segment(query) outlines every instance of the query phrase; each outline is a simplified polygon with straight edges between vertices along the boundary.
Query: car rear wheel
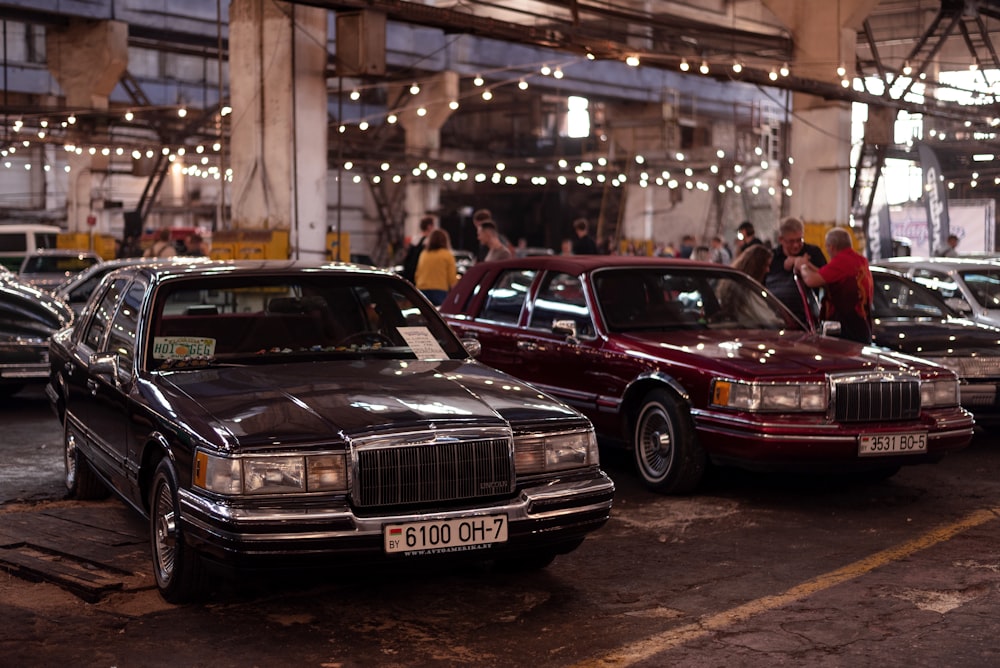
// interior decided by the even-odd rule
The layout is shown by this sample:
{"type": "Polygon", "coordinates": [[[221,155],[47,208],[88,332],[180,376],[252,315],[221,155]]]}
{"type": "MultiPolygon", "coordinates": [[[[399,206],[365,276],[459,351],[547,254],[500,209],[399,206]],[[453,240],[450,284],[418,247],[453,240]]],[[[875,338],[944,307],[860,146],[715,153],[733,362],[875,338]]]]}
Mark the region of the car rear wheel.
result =
{"type": "Polygon", "coordinates": [[[90,464],[79,451],[77,438],[64,421],[64,480],[69,497],[84,500],[97,500],[106,498],[109,494],[108,489],[93,470],[90,464]]]}
{"type": "Polygon", "coordinates": [[[659,389],[650,392],[643,398],[634,423],[633,451],[638,472],[647,487],[657,492],[677,494],[691,492],[702,479],[706,465],[706,456],[696,441],[693,425],[689,417],[682,411],[679,401],[665,390],[659,389]]]}
{"type": "Polygon", "coordinates": [[[207,584],[204,567],[199,557],[185,541],[179,515],[178,489],[176,472],[168,460],[164,459],[158,465],[155,471],[150,492],[150,526],[153,566],[157,585],[164,599],[172,603],[183,603],[199,599],[204,593],[207,584]]]}

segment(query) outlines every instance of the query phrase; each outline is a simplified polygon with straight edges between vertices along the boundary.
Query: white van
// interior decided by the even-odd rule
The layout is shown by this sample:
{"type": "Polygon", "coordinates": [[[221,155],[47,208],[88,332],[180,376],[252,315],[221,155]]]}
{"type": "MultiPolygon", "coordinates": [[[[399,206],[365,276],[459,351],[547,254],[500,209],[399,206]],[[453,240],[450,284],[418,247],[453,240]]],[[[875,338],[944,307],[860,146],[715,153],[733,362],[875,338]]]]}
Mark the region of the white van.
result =
{"type": "Polygon", "coordinates": [[[57,238],[62,230],[56,226],[28,223],[5,223],[0,223],[0,264],[14,272],[18,271],[27,253],[39,249],[53,249],[57,247],[57,238]]]}

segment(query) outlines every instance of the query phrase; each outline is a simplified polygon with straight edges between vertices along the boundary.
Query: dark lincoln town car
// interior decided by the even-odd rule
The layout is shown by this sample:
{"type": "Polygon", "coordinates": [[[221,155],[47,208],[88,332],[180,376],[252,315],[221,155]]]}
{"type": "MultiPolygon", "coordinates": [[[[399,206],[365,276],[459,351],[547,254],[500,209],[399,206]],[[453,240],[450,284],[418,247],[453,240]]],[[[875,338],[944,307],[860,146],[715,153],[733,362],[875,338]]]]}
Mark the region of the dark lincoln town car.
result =
{"type": "Polygon", "coordinates": [[[685,492],[696,488],[709,462],[757,469],[894,474],[901,465],[934,461],[969,444],[974,429],[971,415],[959,406],[959,385],[953,371],[911,356],[814,333],[760,284],[730,267],[684,260],[606,256],[531,257],[474,265],[448,295],[440,310],[460,336],[477,338],[483,348],[479,360],[525,380],[587,414],[604,441],[630,448],[645,485],[662,492],[685,492]]]}
{"type": "Polygon", "coordinates": [[[292,262],[141,265],[118,270],[105,277],[73,327],[58,332],[52,339],[49,396],[65,427],[66,485],[77,498],[97,498],[112,491],[149,518],[154,572],[162,595],[169,601],[190,600],[205,591],[207,566],[281,566],[342,558],[426,559],[473,558],[526,567],[542,567],[573,548],[609,518],[615,486],[599,467],[595,433],[586,417],[517,379],[477,363],[430,303],[407,282],[388,272],[345,265],[303,266],[292,262]]]}

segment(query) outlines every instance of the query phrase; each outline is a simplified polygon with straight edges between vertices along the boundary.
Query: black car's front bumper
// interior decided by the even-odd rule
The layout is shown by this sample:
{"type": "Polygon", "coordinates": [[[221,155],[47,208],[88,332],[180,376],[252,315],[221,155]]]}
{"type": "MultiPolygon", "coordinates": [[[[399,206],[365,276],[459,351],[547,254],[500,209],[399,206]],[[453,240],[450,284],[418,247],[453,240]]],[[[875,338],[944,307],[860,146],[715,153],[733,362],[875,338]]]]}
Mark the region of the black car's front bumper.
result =
{"type": "Polygon", "coordinates": [[[471,504],[458,509],[424,512],[412,511],[371,515],[359,515],[345,501],[334,507],[317,502],[292,505],[273,500],[266,503],[244,504],[221,503],[188,490],[180,490],[182,530],[188,544],[210,560],[241,567],[285,567],[314,556],[326,560],[336,557],[370,559],[379,557],[406,558],[400,555],[385,555],[383,531],[386,525],[505,514],[508,521],[508,541],[465,553],[483,559],[545,551],[559,552],[561,547],[575,545],[588,533],[601,527],[609,519],[615,485],[604,472],[596,469],[588,473],[523,487],[515,497],[488,503],[471,504]]]}

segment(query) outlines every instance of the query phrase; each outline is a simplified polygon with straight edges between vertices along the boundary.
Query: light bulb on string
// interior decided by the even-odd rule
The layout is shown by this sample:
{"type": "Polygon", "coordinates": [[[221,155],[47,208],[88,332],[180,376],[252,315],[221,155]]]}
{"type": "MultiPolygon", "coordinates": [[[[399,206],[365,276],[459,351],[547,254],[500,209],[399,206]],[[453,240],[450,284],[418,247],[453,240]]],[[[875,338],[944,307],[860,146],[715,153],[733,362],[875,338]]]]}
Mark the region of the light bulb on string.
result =
{"type": "Polygon", "coordinates": [[[410,86],[409,91],[412,95],[417,95],[420,91],[420,86],[415,82],[410,86]]]}
{"type": "Polygon", "coordinates": [[[908,60],[905,60],[903,64],[902,71],[903,76],[909,76],[912,72],[912,68],[908,60]]]}
{"type": "Polygon", "coordinates": [[[710,70],[707,61],[703,60],[702,60],[699,70],[703,75],[707,75],[708,74],[710,70]]]}
{"type": "Polygon", "coordinates": [[[631,54],[626,59],[626,64],[632,67],[638,67],[640,63],[640,59],[637,55],[631,54]]]}
{"type": "Polygon", "coordinates": [[[838,76],[843,78],[846,74],[846,68],[844,64],[845,63],[840,63],[836,71],[838,76]]]}
{"type": "Polygon", "coordinates": [[[779,72],[782,77],[786,77],[788,76],[790,72],[789,67],[787,63],[783,63],[780,69],[779,68],[779,72]]]}
{"type": "Polygon", "coordinates": [[[737,74],[741,72],[743,68],[742,64],[739,60],[735,60],[732,66],[732,70],[737,74]]]}
{"type": "Polygon", "coordinates": [[[768,78],[772,81],[776,81],[778,78],[778,74],[776,70],[772,68],[768,74],[768,78]]]}
{"type": "Polygon", "coordinates": [[[682,58],[679,67],[680,70],[686,72],[688,71],[690,67],[686,59],[687,58],[682,58]]]}

